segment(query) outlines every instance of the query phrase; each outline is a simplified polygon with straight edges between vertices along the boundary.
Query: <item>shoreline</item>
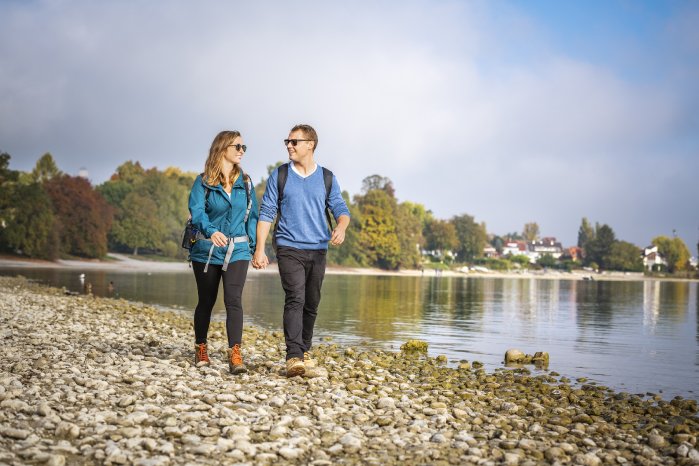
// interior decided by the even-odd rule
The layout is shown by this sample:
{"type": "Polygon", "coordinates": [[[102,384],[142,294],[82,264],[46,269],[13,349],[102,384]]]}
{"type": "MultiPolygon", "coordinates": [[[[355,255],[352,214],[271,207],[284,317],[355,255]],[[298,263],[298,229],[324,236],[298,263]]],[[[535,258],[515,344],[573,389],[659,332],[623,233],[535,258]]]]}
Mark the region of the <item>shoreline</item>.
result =
{"type": "MultiPolygon", "coordinates": [[[[373,268],[352,268],[340,266],[327,266],[326,274],[345,275],[391,276],[416,277],[448,277],[503,278],[530,279],[613,281],[670,281],[699,282],[699,279],[689,279],[669,277],[647,277],[641,273],[619,272],[611,272],[593,273],[585,271],[564,272],[551,270],[547,271],[506,272],[499,271],[479,272],[472,271],[467,273],[448,270],[442,271],[438,274],[434,269],[427,269],[423,271],[410,269],[395,271],[389,271],[373,268]]],[[[171,262],[160,262],[134,259],[126,255],[114,253],[108,255],[114,260],[63,260],[51,261],[22,258],[4,255],[0,255],[0,267],[101,270],[128,272],[185,272],[189,270],[189,263],[185,261],[171,262]]],[[[249,273],[277,273],[276,264],[272,263],[264,270],[258,270],[250,266],[249,273]]]]}
{"type": "Polygon", "coordinates": [[[191,319],[142,304],[106,298],[66,295],[60,290],[19,278],[0,277],[0,318],[5,345],[14,349],[0,360],[0,463],[169,465],[190,463],[307,464],[501,464],[531,466],[542,464],[699,464],[697,401],[677,397],[669,402],[654,394],[634,395],[578,380],[573,382],[555,373],[533,376],[527,368],[486,371],[466,363],[456,368],[446,367],[438,358],[322,343],[311,350],[319,365],[304,377],[285,377],[283,334],[245,326],[243,352],[249,372],[240,376],[229,375],[225,361],[225,326],[218,321],[211,324],[210,336],[211,367],[193,367],[191,319]]]}

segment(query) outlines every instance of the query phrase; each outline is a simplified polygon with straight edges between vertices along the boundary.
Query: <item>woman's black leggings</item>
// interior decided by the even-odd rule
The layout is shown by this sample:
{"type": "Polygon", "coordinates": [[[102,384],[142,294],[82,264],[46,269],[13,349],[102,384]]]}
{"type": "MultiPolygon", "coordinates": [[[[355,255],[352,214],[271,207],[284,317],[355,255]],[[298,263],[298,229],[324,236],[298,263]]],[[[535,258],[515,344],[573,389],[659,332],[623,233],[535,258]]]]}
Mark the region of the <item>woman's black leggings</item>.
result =
{"type": "Polygon", "coordinates": [[[204,272],[205,263],[192,262],[192,266],[196,280],[198,293],[198,303],[194,313],[195,343],[206,343],[212,310],[217,298],[219,285],[222,277],[224,288],[224,302],[226,310],[226,325],[229,347],[242,343],[243,317],[242,294],[248,268],[249,261],[238,260],[229,264],[226,272],[222,271],[222,266],[209,264],[208,271],[204,272]]]}

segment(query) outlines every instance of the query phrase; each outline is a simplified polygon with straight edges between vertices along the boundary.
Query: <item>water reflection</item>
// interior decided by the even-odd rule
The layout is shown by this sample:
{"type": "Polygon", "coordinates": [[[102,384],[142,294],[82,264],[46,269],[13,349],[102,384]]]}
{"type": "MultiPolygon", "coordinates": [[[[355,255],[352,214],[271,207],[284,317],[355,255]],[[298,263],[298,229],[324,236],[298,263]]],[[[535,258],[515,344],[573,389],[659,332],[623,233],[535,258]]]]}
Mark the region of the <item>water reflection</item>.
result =
{"type": "MultiPolygon", "coordinates": [[[[669,282],[647,281],[632,282],[432,277],[386,277],[343,275],[328,275],[325,280],[322,300],[316,325],[316,336],[329,337],[342,344],[355,344],[396,349],[407,339],[418,338],[429,341],[431,355],[446,354],[452,362],[462,359],[483,361],[488,368],[500,367],[505,350],[515,347],[531,354],[537,351],[548,351],[552,357],[549,369],[571,377],[589,377],[603,384],[632,392],[661,391],[667,398],[679,394],[696,398],[694,391],[699,385],[699,307],[696,282],[669,282]]],[[[196,303],[196,289],[192,273],[147,274],[86,271],[85,276],[95,295],[110,295],[109,282],[114,284],[113,294],[123,298],[176,309],[190,316],[196,303]]],[[[277,273],[251,271],[243,296],[246,322],[274,330],[281,330],[284,296],[277,273]]],[[[78,272],[53,269],[0,269],[0,273],[13,275],[18,273],[78,292],[82,290],[78,272]]],[[[223,300],[221,294],[214,309],[214,319],[224,319],[223,300]]]]}

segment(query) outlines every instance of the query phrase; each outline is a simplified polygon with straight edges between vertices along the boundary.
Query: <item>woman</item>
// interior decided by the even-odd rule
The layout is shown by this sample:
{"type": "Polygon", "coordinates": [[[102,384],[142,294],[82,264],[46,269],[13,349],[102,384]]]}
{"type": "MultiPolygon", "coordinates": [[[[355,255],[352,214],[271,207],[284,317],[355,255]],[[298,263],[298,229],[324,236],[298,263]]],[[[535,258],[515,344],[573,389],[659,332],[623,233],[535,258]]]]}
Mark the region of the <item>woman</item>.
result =
{"type": "Polygon", "coordinates": [[[229,350],[228,357],[230,373],[237,374],[246,372],[241,351],[243,319],[242,294],[251,254],[255,247],[258,216],[257,200],[249,177],[243,173],[239,166],[246,149],[239,131],[222,131],[216,136],[211,145],[204,172],[196,178],[189,196],[189,209],[194,227],[201,233],[192,248],[190,256],[198,290],[198,302],[194,315],[195,341],[195,362],[197,366],[210,364],[207,348],[207,336],[212,310],[217,298],[219,283],[223,279],[226,326],[229,350]]]}

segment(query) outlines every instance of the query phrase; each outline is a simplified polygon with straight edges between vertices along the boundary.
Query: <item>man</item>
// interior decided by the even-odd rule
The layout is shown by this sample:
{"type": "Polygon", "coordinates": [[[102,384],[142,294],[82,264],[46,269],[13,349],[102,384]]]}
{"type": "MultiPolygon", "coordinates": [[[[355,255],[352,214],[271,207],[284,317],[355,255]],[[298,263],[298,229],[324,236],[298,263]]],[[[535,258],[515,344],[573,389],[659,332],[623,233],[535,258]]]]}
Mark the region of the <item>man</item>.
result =
{"type": "Polygon", "coordinates": [[[294,126],[285,142],[290,161],[270,174],[262,201],[257,229],[257,245],[252,261],[255,268],[264,268],[270,263],[264,251],[265,242],[275,217],[279,214],[275,234],[277,262],[285,297],[283,321],[286,346],[286,364],[288,377],[304,375],[307,363],[310,368],[312,363],[308,355],[312,342],[313,330],[321,295],[321,288],[325,271],[328,242],[336,246],[343,243],[350,216],[337,181],[333,174],[329,195],[326,185],[324,171],[314,160],[314,152],[318,145],[317,133],[311,126],[302,124],[294,126]],[[326,202],[338,225],[330,233],[326,215],[326,202]],[[280,168],[286,175],[280,204],[278,183],[280,168]]]}

